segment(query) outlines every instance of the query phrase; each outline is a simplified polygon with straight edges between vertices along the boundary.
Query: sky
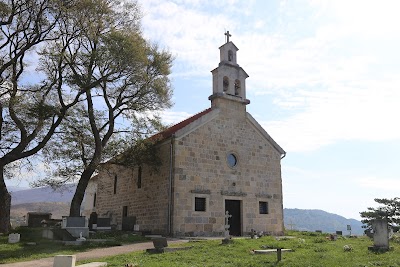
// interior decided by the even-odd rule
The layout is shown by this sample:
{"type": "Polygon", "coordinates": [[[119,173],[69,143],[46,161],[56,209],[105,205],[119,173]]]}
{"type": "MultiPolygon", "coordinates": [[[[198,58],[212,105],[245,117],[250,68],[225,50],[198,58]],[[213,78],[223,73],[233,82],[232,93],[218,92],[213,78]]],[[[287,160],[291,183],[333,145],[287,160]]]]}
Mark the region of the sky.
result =
{"type": "Polygon", "coordinates": [[[211,72],[219,63],[219,47],[225,43],[224,32],[228,30],[233,35],[230,39],[238,47],[237,62],[250,76],[246,81],[247,97],[251,102],[246,109],[287,153],[282,162],[282,173],[284,208],[320,209],[349,218],[360,219],[359,212],[370,206],[376,206],[373,198],[392,198],[398,196],[400,185],[400,173],[397,162],[400,149],[400,127],[397,121],[400,110],[400,30],[399,1],[313,0],[270,1],[260,0],[209,0],[139,0],[143,14],[142,25],[144,37],[172,53],[175,58],[170,79],[174,92],[172,108],[161,113],[164,122],[169,124],[176,123],[209,107],[208,96],[212,94],[211,72]]]}
{"type": "Polygon", "coordinates": [[[251,76],[246,80],[247,97],[251,102],[246,108],[273,138],[288,154],[282,161],[283,196],[285,208],[320,209],[349,218],[360,219],[359,212],[370,206],[376,206],[373,198],[392,198],[398,196],[400,185],[399,157],[400,145],[400,128],[398,120],[400,113],[400,17],[398,13],[400,1],[325,1],[307,0],[276,1],[254,0],[247,1],[225,0],[214,1],[196,0],[142,0],[143,20],[143,30],[145,37],[171,52],[175,57],[171,78],[174,91],[174,107],[162,113],[165,123],[176,123],[209,107],[212,88],[210,71],[217,67],[219,62],[219,48],[225,41],[224,31],[229,30],[232,35],[230,39],[239,49],[237,56],[238,64],[251,76]]]}

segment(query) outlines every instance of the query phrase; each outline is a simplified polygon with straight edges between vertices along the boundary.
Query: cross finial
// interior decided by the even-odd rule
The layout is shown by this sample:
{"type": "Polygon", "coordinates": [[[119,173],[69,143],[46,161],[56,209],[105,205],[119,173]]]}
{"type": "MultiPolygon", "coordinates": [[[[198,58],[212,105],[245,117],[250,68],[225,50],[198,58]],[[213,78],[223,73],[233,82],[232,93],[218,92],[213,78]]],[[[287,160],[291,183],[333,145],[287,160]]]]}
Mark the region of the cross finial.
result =
{"type": "Polygon", "coordinates": [[[228,32],[230,31],[227,31],[227,33],[226,31],[224,35],[226,36],[226,43],[230,42],[229,41],[229,37],[233,36],[228,32]]]}

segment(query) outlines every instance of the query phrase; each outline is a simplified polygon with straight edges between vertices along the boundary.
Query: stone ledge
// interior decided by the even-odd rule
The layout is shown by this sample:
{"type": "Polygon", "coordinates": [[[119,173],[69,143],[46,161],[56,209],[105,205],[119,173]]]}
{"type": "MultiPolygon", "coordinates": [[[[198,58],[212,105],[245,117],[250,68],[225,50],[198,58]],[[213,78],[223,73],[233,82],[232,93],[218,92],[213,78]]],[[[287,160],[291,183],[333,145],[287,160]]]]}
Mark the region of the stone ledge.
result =
{"type": "Polygon", "coordinates": [[[211,194],[211,190],[205,190],[197,189],[193,189],[195,190],[190,190],[190,193],[201,194],[211,194]]]}
{"type": "Polygon", "coordinates": [[[221,195],[232,196],[247,196],[247,193],[243,192],[239,192],[227,191],[223,191],[222,189],[221,194],[221,195]]]}

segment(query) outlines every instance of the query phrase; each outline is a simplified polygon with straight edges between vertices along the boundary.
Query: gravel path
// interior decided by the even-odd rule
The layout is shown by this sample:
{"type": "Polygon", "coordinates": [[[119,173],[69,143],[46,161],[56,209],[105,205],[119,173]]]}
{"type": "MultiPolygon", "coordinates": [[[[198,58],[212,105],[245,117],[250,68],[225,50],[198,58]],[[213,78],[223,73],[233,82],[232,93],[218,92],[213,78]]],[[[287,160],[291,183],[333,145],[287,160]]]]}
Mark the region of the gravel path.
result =
{"type": "MultiPolygon", "coordinates": [[[[120,246],[111,247],[103,248],[96,249],[85,252],[75,253],[77,261],[81,260],[92,259],[96,259],[102,257],[110,256],[129,253],[135,251],[142,251],[150,248],[154,248],[153,242],[146,242],[142,243],[139,243],[120,246]]],[[[53,267],[53,263],[54,257],[46,258],[26,262],[22,262],[7,264],[1,264],[1,267],[53,267]]],[[[168,239],[168,244],[178,244],[188,242],[187,240],[168,239]]]]}

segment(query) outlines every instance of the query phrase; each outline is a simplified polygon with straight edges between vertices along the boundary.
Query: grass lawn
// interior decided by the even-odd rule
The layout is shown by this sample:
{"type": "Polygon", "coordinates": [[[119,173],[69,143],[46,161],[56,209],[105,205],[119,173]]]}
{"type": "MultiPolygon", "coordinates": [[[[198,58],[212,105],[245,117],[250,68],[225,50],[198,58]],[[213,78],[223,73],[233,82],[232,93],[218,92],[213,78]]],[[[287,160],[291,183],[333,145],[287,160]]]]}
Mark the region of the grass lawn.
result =
{"type": "MultiPolygon", "coordinates": [[[[325,238],[326,234],[306,233],[291,231],[287,233],[294,238],[277,240],[273,237],[263,237],[259,239],[251,239],[247,238],[235,239],[232,244],[222,245],[221,240],[197,241],[182,244],[177,246],[192,246],[192,249],[160,254],[150,254],[146,252],[138,252],[93,260],[79,262],[79,264],[94,261],[106,261],[110,267],[120,267],[129,264],[136,266],[242,266],[288,266],[293,267],[297,266],[334,267],[371,267],[375,266],[394,267],[400,266],[400,242],[391,241],[394,250],[384,253],[375,253],[368,251],[367,247],[373,244],[368,237],[351,238],[341,237],[336,241],[330,241],[325,238]],[[278,263],[276,254],[255,254],[251,251],[264,248],[288,248],[294,251],[282,254],[282,261],[278,263]],[[352,250],[347,252],[342,248],[346,245],[351,246],[352,250]]],[[[100,243],[92,243],[82,246],[65,246],[61,244],[40,238],[41,229],[32,230],[21,229],[21,242],[16,244],[7,244],[7,236],[0,237],[0,264],[48,257],[60,254],[73,254],[95,248],[145,241],[142,237],[134,236],[130,234],[118,232],[99,234],[97,238],[114,240],[110,242],[100,243]],[[26,242],[37,241],[37,246],[26,246],[26,242]]]]}
{"type": "Polygon", "coordinates": [[[8,244],[8,236],[0,236],[0,264],[24,261],[49,257],[62,254],[70,255],[96,248],[103,247],[118,246],[124,244],[147,241],[150,240],[141,236],[136,236],[123,232],[111,232],[97,233],[94,239],[108,239],[112,241],[98,242],[88,242],[81,246],[66,246],[59,242],[55,242],[41,237],[42,233],[42,228],[21,228],[13,232],[17,232],[21,234],[21,242],[13,244],[8,244]],[[28,245],[29,242],[35,242],[37,245],[28,245]]]}
{"type": "Polygon", "coordinates": [[[366,237],[352,238],[340,238],[336,241],[327,241],[324,234],[290,232],[289,235],[296,237],[292,239],[277,240],[273,237],[265,237],[258,239],[235,239],[233,244],[225,245],[221,245],[221,240],[190,242],[184,245],[194,247],[189,250],[185,250],[161,254],[151,254],[144,252],[136,252],[128,254],[98,259],[95,261],[106,261],[110,267],[125,266],[125,264],[131,264],[135,266],[231,266],[288,266],[293,267],[297,266],[334,267],[367,267],[378,266],[391,267],[400,266],[400,244],[393,242],[391,243],[395,250],[384,253],[375,253],[368,251],[367,247],[372,245],[372,241],[366,237]],[[254,254],[250,252],[255,249],[262,249],[263,247],[274,248],[289,248],[295,250],[292,252],[282,253],[282,261],[278,263],[276,254],[254,254]],[[346,253],[343,248],[346,245],[352,246],[352,250],[346,253]]]}

